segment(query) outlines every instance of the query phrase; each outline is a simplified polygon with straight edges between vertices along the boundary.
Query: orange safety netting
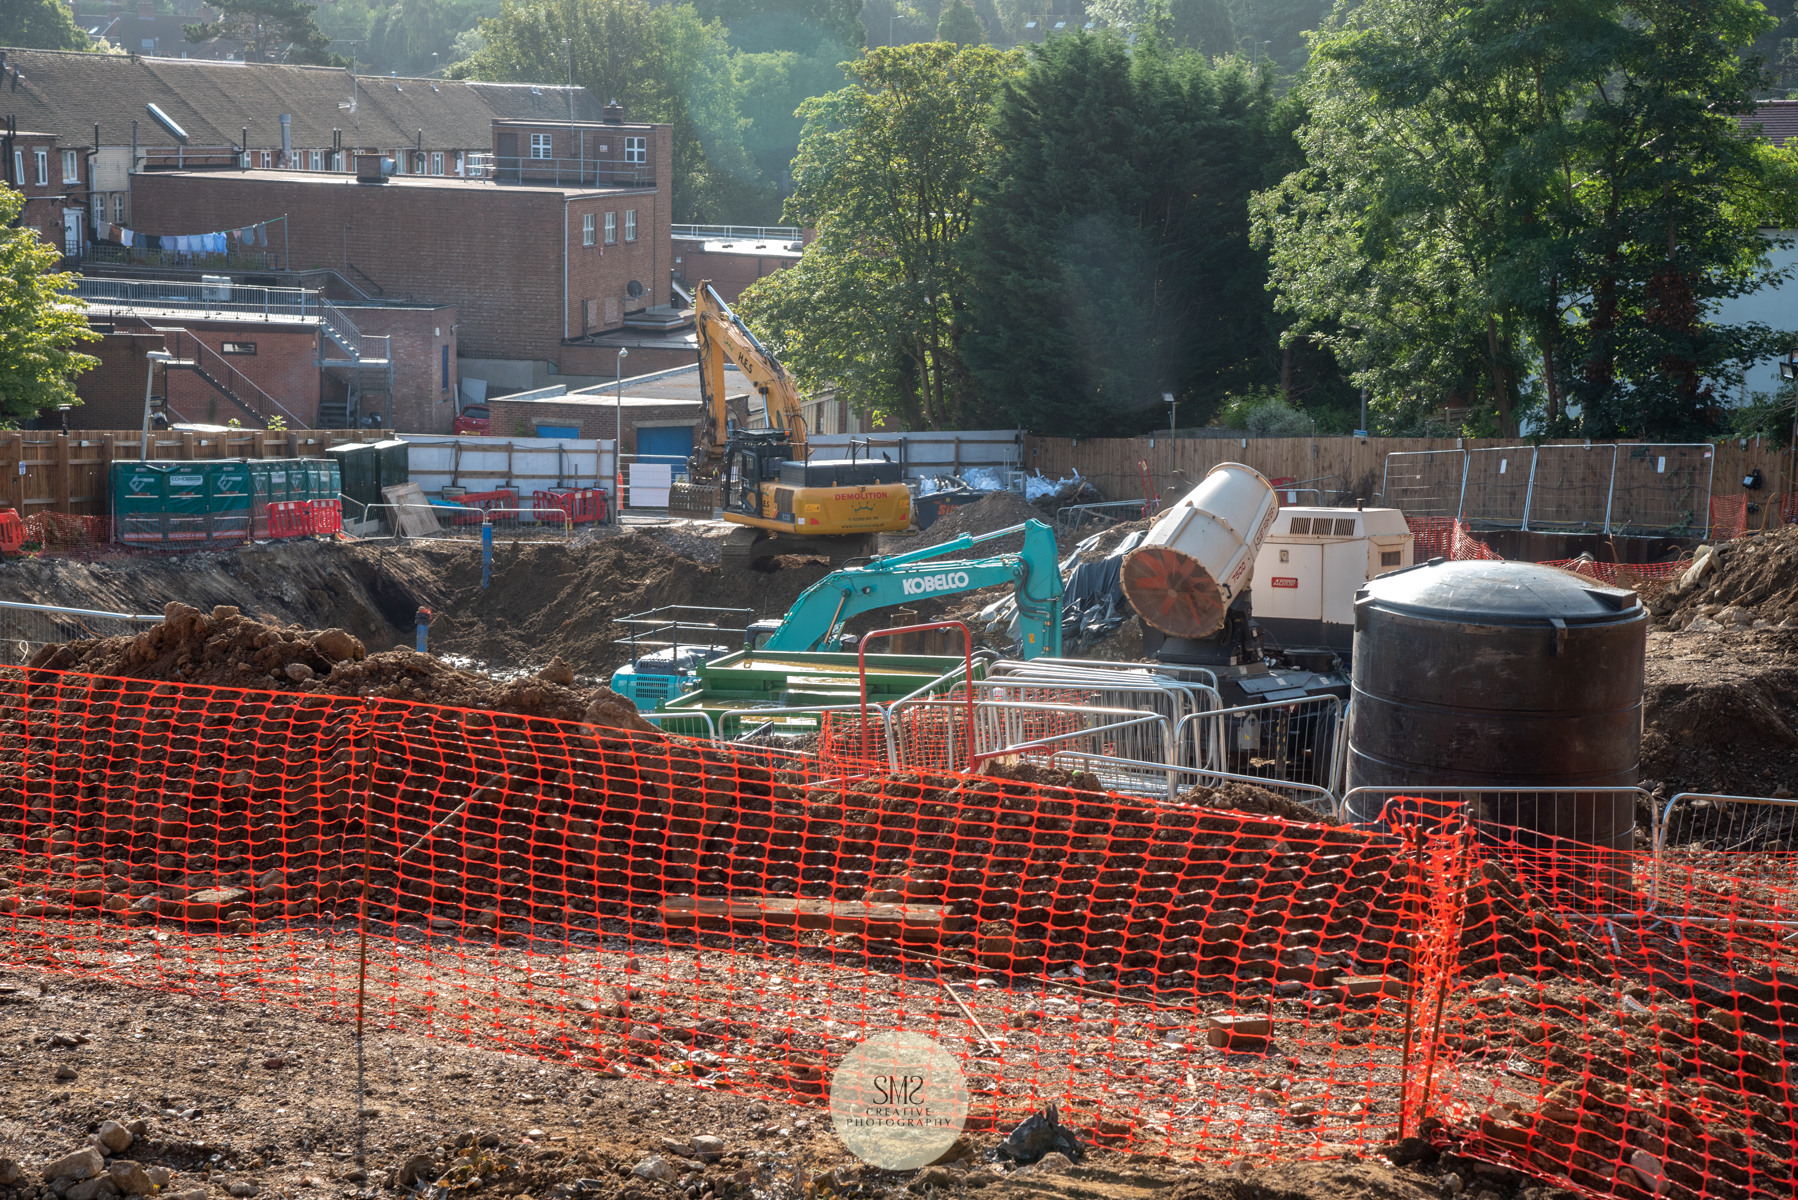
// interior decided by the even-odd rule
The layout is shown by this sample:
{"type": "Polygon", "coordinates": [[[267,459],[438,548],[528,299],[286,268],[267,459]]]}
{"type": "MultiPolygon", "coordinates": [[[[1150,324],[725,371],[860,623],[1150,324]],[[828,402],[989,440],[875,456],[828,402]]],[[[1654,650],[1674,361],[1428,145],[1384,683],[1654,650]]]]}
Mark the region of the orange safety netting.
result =
{"type": "MultiPolygon", "coordinates": [[[[1471,560],[1504,561],[1502,556],[1472,536],[1466,523],[1449,518],[1409,518],[1407,522],[1414,537],[1414,562],[1424,562],[1438,557],[1456,561],[1471,560]]],[[[1600,562],[1587,558],[1545,561],[1539,564],[1582,574],[1609,584],[1624,586],[1647,579],[1675,579],[1691,566],[1689,562],[1649,563],[1618,563],[1600,562]]]]}
{"type": "MultiPolygon", "coordinates": [[[[844,1054],[871,1033],[901,1029],[933,1036],[963,1064],[977,1129],[1005,1128],[1050,1101],[1089,1138],[1182,1157],[1330,1157],[1423,1130],[1600,1195],[1632,1185],[1614,1169],[1601,1188],[1589,1161],[1637,1170],[1633,1092],[1658,1079],[1656,1119],[1703,1110],[1699,1158],[1721,1164],[1686,1196],[1790,1194],[1792,1119],[1785,1092],[1746,1056],[1782,1055],[1788,890],[1778,881],[1739,886],[1713,863],[1701,879],[1663,880],[1657,934],[1634,859],[1590,869],[1541,846],[1526,860],[1472,841],[1448,813],[1439,828],[1345,829],[1069,789],[1018,766],[982,775],[878,772],[861,763],[860,727],[842,755],[816,757],[389,700],[265,693],[8,669],[0,678],[0,834],[0,956],[7,964],[345,1016],[581,1067],[815,1105],[844,1054]],[[1638,986],[1681,1078],[1634,1074],[1651,1048],[1610,1025],[1638,986]],[[1733,1003],[1743,1022],[1734,1051],[1715,1050],[1702,1023],[1673,1021],[1733,1003]],[[1474,1028],[1494,995],[1513,1024],[1501,1035],[1474,1028]],[[1618,915],[1585,925],[1588,903],[1618,915]]],[[[1662,1178],[1684,1187],[1689,1156],[1666,1149],[1662,1178]]]]}

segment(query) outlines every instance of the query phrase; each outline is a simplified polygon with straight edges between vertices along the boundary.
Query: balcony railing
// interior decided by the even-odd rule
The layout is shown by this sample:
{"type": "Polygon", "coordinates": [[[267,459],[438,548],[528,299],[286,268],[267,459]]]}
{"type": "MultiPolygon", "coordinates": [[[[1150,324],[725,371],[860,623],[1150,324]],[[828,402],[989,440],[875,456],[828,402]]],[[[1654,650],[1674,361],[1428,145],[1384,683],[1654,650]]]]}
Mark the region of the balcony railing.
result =
{"type": "Polygon", "coordinates": [[[671,236],[678,238],[698,238],[710,240],[743,240],[799,242],[803,235],[798,227],[783,227],[675,224],[671,228],[671,236]]]}
{"type": "Polygon", "coordinates": [[[84,276],[76,280],[73,296],[94,306],[120,308],[150,308],[199,313],[226,313],[289,317],[319,317],[319,293],[305,289],[214,284],[180,281],[134,280],[84,276]]]}
{"type": "Polygon", "coordinates": [[[183,267],[225,267],[256,270],[275,270],[280,256],[273,250],[246,250],[236,246],[224,253],[210,252],[185,252],[124,246],[112,243],[95,242],[84,245],[80,257],[82,261],[121,265],[183,267]]]}
{"type": "Polygon", "coordinates": [[[654,167],[650,162],[618,159],[535,158],[531,157],[491,155],[484,167],[485,177],[501,184],[529,184],[571,187],[589,186],[602,187],[650,187],[656,183],[654,167]]]}

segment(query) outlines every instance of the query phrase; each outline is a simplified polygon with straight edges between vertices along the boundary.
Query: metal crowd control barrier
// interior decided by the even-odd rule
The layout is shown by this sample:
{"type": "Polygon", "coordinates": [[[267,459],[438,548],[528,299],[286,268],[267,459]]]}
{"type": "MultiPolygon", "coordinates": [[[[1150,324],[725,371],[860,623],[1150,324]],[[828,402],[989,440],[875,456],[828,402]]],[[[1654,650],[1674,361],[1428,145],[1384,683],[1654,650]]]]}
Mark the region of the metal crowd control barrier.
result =
{"type": "Polygon", "coordinates": [[[1177,800],[1180,793],[1193,786],[1215,787],[1230,783],[1247,784],[1282,796],[1302,805],[1316,814],[1321,822],[1337,823],[1337,798],[1326,789],[1311,784],[1190,767],[1125,760],[1091,755],[1076,751],[1059,751],[1050,756],[1049,765],[1064,768],[1083,762],[1096,764],[1091,768],[1082,768],[1104,780],[1106,769],[1118,767],[1135,768],[1135,778],[1143,780],[1159,775],[1167,779],[1166,790],[1133,791],[1128,794],[1158,799],[1177,800]],[[1192,781],[1183,786],[1179,781],[1186,776],[1192,781]]]}
{"type": "Polygon", "coordinates": [[[1100,502],[1067,506],[1057,511],[1054,521],[1058,530],[1065,532],[1076,529],[1088,514],[1113,523],[1121,523],[1140,518],[1146,503],[1141,500],[1100,502]],[[1110,516],[1106,510],[1133,509],[1138,516],[1110,516]],[[1069,519],[1068,514],[1077,514],[1069,519]]]}
{"type": "Polygon", "coordinates": [[[1341,787],[1339,743],[1344,733],[1342,700],[1328,694],[1301,700],[1273,701],[1195,713],[1183,718],[1175,733],[1177,765],[1255,777],[1305,783],[1335,794],[1341,787]],[[1265,776],[1254,770],[1234,770],[1240,765],[1266,769],[1265,776]],[[1185,734],[1187,725],[1193,730],[1190,741],[1185,734]]]}
{"type": "MultiPolygon", "coordinates": [[[[1777,856],[1768,854],[1762,866],[1778,869],[1778,882],[1788,886],[1798,883],[1798,856],[1790,853],[1798,827],[1798,799],[1703,793],[1679,793],[1672,797],[1657,816],[1653,836],[1653,873],[1649,912],[1655,913],[1662,892],[1663,874],[1671,852],[1680,852],[1695,868],[1717,865],[1705,860],[1727,854],[1739,855],[1758,849],[1773,849],[1756,843],[1778,842],[1777,856]],[[1683,815],[1686,839],[1676,846],[1671,844],[1669,833],[1676,813],[1683,815]]],[[[1739,872],[1743,867],[1738,857],[1727,869],[1739,872]]]]}
{"type": "Polygon", "coordinates": [[[45,644],[128,635],[163,621],[162,615],[132,614],[41,605],[0,600],[0,665],[23,665],[45,644]]]}
{"type": "MultiPolygon", "coordinates": [[[[1647,920],[1653,914],[1657,878],[1642,910],[1636,912],[1631,899],[1636,893],[1624,864],[1634,845],[1617,847],[1617,862],[1605,862],[1611,840],[1634,834],[1636,808],[1652,799],[1646,790],[1638,786],[1514,788],[1477,787],[1362,787],[1343,792],[1338,812],[1342,823],[1366,828],[1396,825],[1389,808],[1395,799],[1405,806],[1401,814],[1422,825],[1452,823],[1468,828],[1482,843],[1511,856],[1511,865],[1557,905],[1595,921],[1647,920]],[[1557,857],[1576,860],[1576,869],[1537,873],[1535,867],[1557,857]],[[1628,800],[1630,816],[1626,825],[1606,827],[1605,813],[1615,818],[1620,800],[1628,800]]],[[[1658,878],[1658,865],[1649,869],[1658,878]]]]}

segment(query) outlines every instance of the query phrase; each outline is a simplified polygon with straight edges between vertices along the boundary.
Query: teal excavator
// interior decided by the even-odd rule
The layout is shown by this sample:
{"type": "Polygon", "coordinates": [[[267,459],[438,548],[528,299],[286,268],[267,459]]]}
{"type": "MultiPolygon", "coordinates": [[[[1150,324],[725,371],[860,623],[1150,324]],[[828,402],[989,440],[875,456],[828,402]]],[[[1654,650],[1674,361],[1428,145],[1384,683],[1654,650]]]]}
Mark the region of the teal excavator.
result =
{"type": "Polygon", "coordinates": [[[1016,592],[1019,627],[1017,653],[1024,659],[1061,655],[1062,587],[1057,548],[1050,527],[1040,521],[1032,520],[980,536],[966,535],[920,550],[874,558],[862,565],[843,567],[822,579],[804,592],[761,646],[766,650],[810,651],[828,648],[849,618],[867,611],[910,603],[926,598],[1010,584],[1016,592]],[[941,557],[1020,533],[1024,535],[1022,551],[983,558],[942,561],[941,557]]]}
{"type": "MultiPolygon", "coordinates": [[[[762,650],[787,651],[832,650],[845,622],[860,613],[946,595],[1010,584],[1017,600],[1017,656],[1027,659],[1061,655],[1063,585],[1052,530],[1042,522],[1032,520],[985,535],[961,537],[924,549],[882,557],[834,571],[805,591],[781,620],[752,624],[745,638],[765,634],[756,643],[762,650]],[[945,560],[941,557],[1023,532],[1022,551],[981,558],[945,560]]],[[[633,660],[613,673],[611,688],[649,710],[698,686],[698,665],[728,652],[723,646],[696,644],[689,638],[685,650],[665,642],[644,642],[663,648],[633,660]]],[[[625,618],[631,622],[689,633],[710,642],[726,631],[712,625],[683,625],[654,613],[625,618]]]]}

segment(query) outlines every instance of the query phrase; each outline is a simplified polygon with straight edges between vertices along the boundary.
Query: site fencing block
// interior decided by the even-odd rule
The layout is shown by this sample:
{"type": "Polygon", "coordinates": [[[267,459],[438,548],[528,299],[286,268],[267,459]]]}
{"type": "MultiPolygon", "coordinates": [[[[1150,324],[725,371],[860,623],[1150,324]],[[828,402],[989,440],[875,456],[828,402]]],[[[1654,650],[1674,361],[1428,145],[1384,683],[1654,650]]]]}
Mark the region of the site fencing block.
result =
{"type": "Polygon", "coordinates": [[[1555,877],[1591,878],[1577,846],[1490,845],[1449,805],[1417,799],[1367,830],[1104,793],[1087,776],[996,762],[975,775],[906,770],[616,727],[629,714],[595,709],[592,724],[306,691],[275,693],[7,668],[0,686],[0,963],[391,1026],[575,1067],[815,1105],[850,1048],[877,1031],[926,1032],[959,1060],[973,1098],[972,1129],[1003,1129],[1050,1102],[1088,1139],[1183,1158],[1339,1158],[1416,1132],[1600,1195],[1644,1196],[1653,1158],[1663,1196],[1790,1196],[1793,1128],[1783,1042],[1797,1013],[1791,889],[1724,862],[1684,870],[1649,913],[1646,855],[1605,858],[1621,879],[1597,916],[1555,877]]]}

